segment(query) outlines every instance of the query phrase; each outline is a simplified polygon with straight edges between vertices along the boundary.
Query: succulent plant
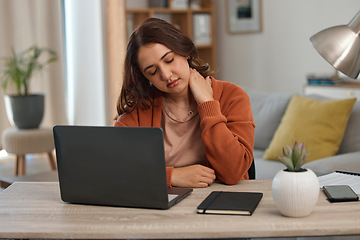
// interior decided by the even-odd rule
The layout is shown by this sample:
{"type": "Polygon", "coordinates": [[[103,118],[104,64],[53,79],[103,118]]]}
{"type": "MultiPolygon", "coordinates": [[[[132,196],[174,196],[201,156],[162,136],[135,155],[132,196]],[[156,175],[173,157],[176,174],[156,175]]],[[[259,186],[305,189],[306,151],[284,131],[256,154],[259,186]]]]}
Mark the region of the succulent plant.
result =
{"type": "Polygon", "coordinates": [[[292,149],[288,144],[287,146],[283,148],[283,156],[278,156],[279,160],[286,166],[288,171],[296,172],[297,171],[301,171],[302,167],[302,166],[305,162],[306,158],[308,155],[306,151],[306,148],[303,143],[298,144],[295,140],[293,147],[292,149]]]}

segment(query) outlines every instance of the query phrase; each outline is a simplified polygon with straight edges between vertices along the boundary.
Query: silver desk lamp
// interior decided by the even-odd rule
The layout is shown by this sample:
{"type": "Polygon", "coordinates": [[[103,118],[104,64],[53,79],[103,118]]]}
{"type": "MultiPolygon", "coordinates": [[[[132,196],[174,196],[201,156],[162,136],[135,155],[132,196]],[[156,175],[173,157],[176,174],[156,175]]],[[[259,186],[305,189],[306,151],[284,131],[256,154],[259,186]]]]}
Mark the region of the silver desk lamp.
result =
{"type": "Polygon", "coordinates": [[[356,79],[360,72],[360,10],[355,17],[351,20],[349,24],[332,27],[325,29],[314,35],[309,39],[315,48],[323,58],[327,61],[335,68],[339,71],[351,78],[356,79]]]}

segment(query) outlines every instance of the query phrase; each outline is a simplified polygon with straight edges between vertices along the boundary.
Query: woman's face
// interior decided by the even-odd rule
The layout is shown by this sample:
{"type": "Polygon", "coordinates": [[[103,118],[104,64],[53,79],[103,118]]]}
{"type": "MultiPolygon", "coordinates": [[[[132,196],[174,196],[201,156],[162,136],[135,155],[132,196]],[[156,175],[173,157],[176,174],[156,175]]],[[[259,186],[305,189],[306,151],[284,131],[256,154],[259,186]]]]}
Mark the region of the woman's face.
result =
{"type": "Polygon", "coordinates": [[[140,47],[138,54],[138,64],[143,74],[157,89],[166,93],[177,95],[183,94],[187,94],[190,75],[190,68],[186,58],[175,53],[170,49],[163,45],[158,43],[152,43],[140,47]]]}

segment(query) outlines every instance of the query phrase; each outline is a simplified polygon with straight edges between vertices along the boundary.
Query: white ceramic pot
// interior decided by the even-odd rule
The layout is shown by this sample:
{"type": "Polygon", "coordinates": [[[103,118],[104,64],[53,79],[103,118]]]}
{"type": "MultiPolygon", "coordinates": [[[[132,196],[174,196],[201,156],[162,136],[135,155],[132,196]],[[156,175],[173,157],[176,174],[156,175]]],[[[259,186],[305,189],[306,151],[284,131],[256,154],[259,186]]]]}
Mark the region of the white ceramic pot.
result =
{"type": "Polygon", "coordinates": [[[290,217],[304,217],[309,215],[313,210],[317,202],[319,195],[320,188],[319,187],[319,182],[317,177],[312,170],[308,169],[304,169],[304,171],[298,172],[291,172],[286,170],[282,170],[278,172],[275,176],[273,180],[272,187],[272,193],[275,204],[278,209],[282,215],[290,217]]]}

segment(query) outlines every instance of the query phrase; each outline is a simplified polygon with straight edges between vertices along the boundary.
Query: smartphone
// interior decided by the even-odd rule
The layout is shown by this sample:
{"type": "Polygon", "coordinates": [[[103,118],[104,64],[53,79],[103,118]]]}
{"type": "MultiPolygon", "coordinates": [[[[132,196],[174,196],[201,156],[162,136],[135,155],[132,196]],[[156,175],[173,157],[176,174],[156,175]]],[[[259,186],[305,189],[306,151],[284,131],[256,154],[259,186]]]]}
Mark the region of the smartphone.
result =
{"type": "Polygon", "coordinates": [[[330,202],[339,202],[354,201],[358,201],[359,199],[358,195],[354,192],[350,186],[346,185],[332,185],[330,186],[323,186],[323,190],[327,197],[330,202]]]}

